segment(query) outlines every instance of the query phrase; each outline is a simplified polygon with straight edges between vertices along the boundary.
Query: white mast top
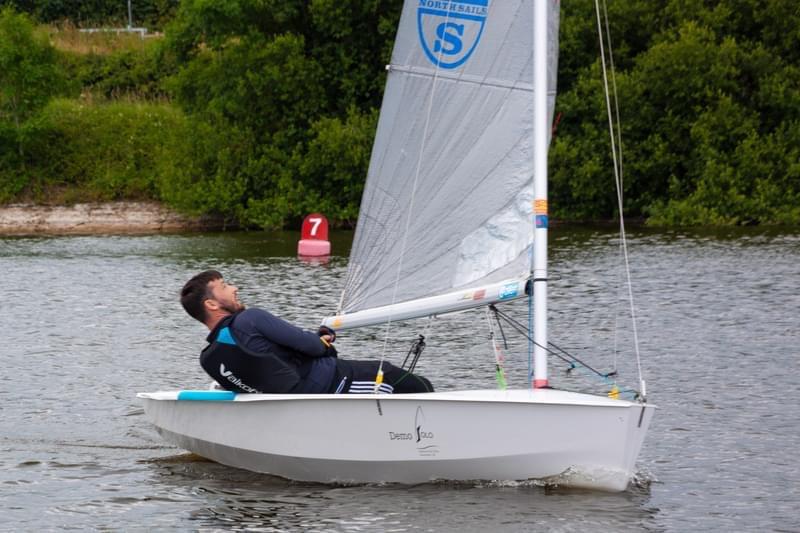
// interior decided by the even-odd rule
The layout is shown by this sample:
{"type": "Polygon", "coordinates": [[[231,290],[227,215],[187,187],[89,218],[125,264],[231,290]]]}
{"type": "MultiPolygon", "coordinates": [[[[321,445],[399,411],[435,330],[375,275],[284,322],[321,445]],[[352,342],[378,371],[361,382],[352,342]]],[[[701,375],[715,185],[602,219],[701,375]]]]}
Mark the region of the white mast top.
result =
{"type": "Polygon", "coordinates": [[[548,126],[548,95],[547,91],[548,79],[548,8],[551,0],[534,0],[533,46],[534,52],[534,121],[533,125],[534,137],[533,163],[534,173],[534,242],[532,263],[534,310],[534,388],[548,387],[547,366],[547,266],[548,210],[547,198],[548,176],[547,168],[549,135],[548,126]]]}

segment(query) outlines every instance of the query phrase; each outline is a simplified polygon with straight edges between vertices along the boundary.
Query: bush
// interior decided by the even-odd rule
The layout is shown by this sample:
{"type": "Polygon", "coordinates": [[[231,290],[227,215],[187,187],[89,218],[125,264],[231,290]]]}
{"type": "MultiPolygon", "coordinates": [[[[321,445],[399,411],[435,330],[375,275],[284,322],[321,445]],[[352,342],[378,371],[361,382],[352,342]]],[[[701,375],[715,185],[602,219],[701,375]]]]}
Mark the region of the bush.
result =
{"type": "Polygon", "coordinates": [[[176,67],[163,52],[164,39],[158,38],[141,39],[138,35],[106,33],[81,33],[69,24],[48,28],[50,39],[61,53],[59,66],[74,83],[71,93],[75,96],[82,94],[105,99],[168,100],[168,94],[162,86],[163,79],[175,73],[176,67]]]}
{"type": "Polygon", "coordinates": [[[101,201],[128,199],[158,199],[160,194],[159,172],[162,160],[173,156],[190,135],[184,115],[180,110],[165,104],[117,102],[98,104],[84,104],[76,101],[59,99],[52,102],[45,108],[37,121],[39,142],[33,154],[36,165],[28,171],[31,177],[27,189],[27,195],[38,201],[56,202],[101,201]]]}
{"type": "Polygon", "coordinates": [[[252,149],[250,137],[234,126],[218,124],[212,125],[197,118],[183,116],[170,139],[172,144],[163,145],[158,160],[157,198],[180,211],[192,215],[214,214],[221,215],[226,221],[241,221],[245,218],[243,213],[249,166],[248,156],[252,149]]]}
{"type": "Polygon", "coordinates": [[[10,160],[8,151],[13,146],[17,153],[15,164],[25,164],[25,146],[30,137],[31,130],[25,124],[44,107],[51,97],[65,90],[66,81],[62,71],[57,66],[58,54],[50,44],[46,34],[35,29],[32,23],[26,15],[16,13],[12,8],[5,8],[0,11],[0,120],[7,139],[12,141],[0,148],[4,152],[3,159],[10,160]],[[14,134],[9,138],[9,129],[14,129],[14,134]]]}

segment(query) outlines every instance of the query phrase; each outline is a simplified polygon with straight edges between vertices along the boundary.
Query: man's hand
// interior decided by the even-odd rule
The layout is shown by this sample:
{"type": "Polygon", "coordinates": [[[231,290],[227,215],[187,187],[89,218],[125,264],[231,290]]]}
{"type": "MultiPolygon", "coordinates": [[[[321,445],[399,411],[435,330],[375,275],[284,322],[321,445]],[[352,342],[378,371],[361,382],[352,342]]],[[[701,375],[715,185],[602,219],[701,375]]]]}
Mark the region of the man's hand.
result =
{"type": "Polygon", "coordinates": [[[331,344],[326,342],[321,336],[322,341],[325,345],[325,350],[322,355],[324,357],[332,357],[337,358],[338,356],[336,348],[331,344]]]}
{"type": "Polygon", "coordinates": [[[336,335],[335,331],[325,326],[320,326],[319,331],[318,329],[318,334],[323,341],[327,344],[331,344],[335,341],[336,335]]]}

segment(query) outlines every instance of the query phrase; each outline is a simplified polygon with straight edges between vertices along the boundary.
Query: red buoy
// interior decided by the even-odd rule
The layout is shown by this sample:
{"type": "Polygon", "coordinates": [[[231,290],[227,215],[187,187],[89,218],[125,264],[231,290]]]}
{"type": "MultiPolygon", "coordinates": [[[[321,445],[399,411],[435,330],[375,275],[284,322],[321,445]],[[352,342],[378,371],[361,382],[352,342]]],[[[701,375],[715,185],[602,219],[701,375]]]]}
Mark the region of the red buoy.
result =
{"type": "Polygon", "coordinates": [[[328,237],[328,222],[324,215],[316,213],[312,213],[305,217],[301,229],[301,239],[298,243],[298,255],[303,256],[310,256],[317,257],[330,255],[331,247],[328,237]]]}

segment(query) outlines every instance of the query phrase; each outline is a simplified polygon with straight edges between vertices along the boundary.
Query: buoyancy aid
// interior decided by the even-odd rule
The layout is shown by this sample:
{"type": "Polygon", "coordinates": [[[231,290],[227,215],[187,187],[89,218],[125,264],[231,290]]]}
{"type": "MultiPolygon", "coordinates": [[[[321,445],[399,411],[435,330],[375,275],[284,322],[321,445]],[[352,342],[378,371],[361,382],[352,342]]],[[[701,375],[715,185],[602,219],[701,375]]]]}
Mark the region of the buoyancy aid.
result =
{"type": "Polygon", "coordinates": [[[262,393],[324,393],[331,392],[332,379],[336,374],[337,361],[335,348],[330,345],[326,348],[324,357],[306,357],[299,353],[295,355],[288,349],[272,351],[253,351],[235,339],[232,329],[232,324],[239,312],[221,320],[208,337],[209,345],[201,352],[200,363],[204,370],[225,389],[237,392],[262,393]]]}
{"type": "Polygon", "coordinates": [[[293,390],[301,383],[302,377],[298,371],[299,363],[284,360],[273,354],[262,354],[253,352],[236,342],[229,327],[236,315],[234,314],[222,319],[209,336],[209,344],[200,354],[200,364],[207,373],[225,389],[237,392],[256,393],[281,393],[298,392],[293,390]]]}

